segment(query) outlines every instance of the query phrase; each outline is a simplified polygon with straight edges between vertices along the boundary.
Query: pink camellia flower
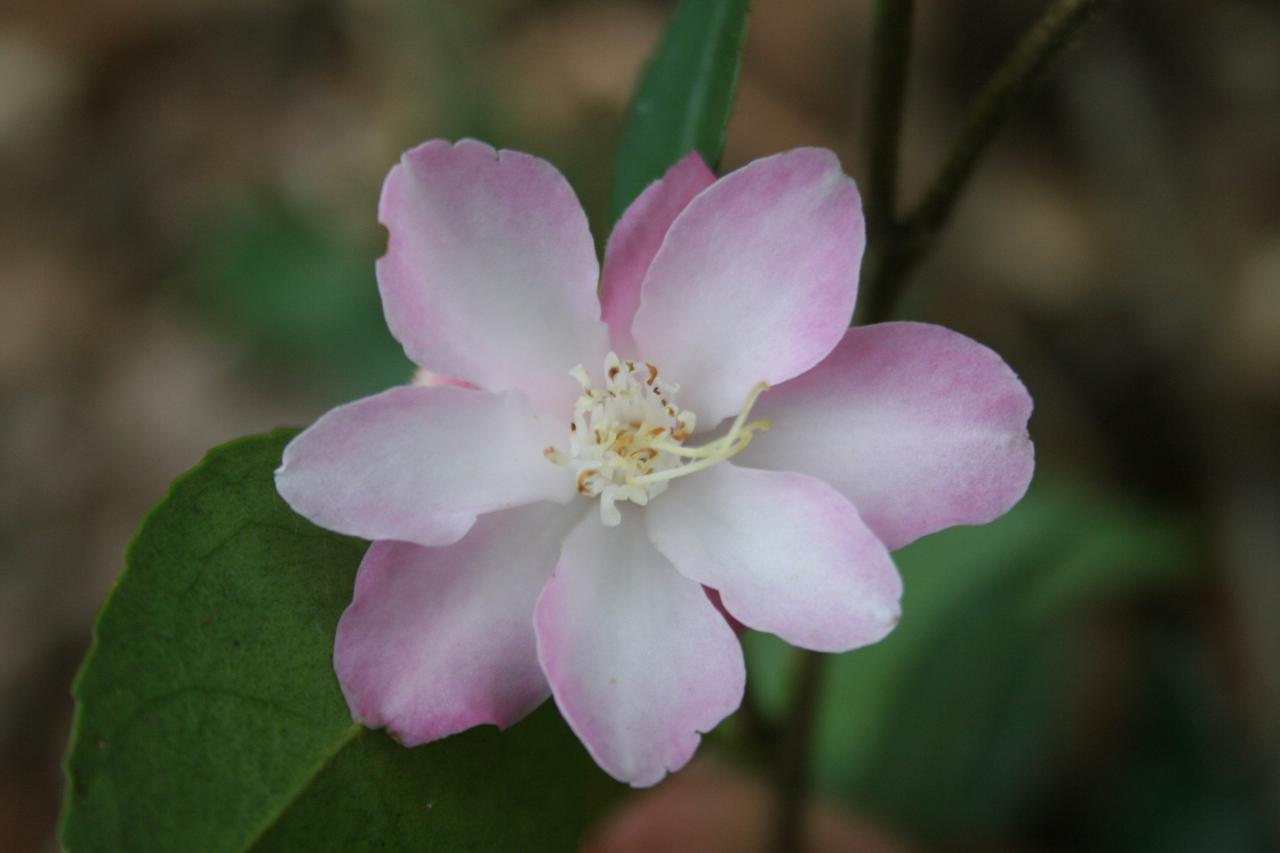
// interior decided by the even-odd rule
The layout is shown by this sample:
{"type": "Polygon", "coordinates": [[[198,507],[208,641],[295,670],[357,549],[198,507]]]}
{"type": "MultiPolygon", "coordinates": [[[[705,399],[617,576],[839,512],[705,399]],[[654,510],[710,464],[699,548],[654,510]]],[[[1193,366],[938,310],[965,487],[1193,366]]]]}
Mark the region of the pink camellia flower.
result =
{"type": "Polygon", "coordinates": [[[831,151],[800,149],[757,160],[719,180],[692,154],[643,192],[620,220],[607,246],[599,300],[599,267],[583,211],[563,176],[541,159],[469,141],[431,141],[407,153],[386,179],[378,213],[391,238],[376,273],[389,326],[424,378],[330,411],[286,448],[277,488],[295,510],[323,527],[372,540],[336,637],[335,667],[354,718],[414,746],[481,724],[512,725],[550,696],[602,769],[633,786],[649,786],[687,762],[705,733],[740,705],[745,667],[736,634],[705,592],[716,590],[726,611],[742,623],[808,649],[837,653],[881,640],[898,621],[901,581],[888,552],[947,525],[987,523],[1022,497],[1033,470],[1029,395],[1011,370],[991,350],[940,326],[896,322],[849,329],[865,240],[859,195],[831,151]]]}

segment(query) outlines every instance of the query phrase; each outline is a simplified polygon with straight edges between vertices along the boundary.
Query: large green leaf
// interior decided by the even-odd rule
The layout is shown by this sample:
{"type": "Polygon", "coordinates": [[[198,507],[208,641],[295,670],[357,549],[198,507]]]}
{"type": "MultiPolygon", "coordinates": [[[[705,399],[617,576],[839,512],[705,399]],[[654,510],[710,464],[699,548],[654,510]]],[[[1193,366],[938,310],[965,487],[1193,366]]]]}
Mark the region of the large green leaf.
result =
{"type": "Polygon", "coordinates": [[[223,445],[179,481],[147,520],[129,549],[126,570],[99,617],[95,643],[75,687],[77,710],[62,828],[63,841],[70,850],[563,850],[571,848],[586,822],[614,790],[549,705],[502,735],[487,727],[411,750],[352,723],[331,667],[335,624],[348,600],[365,543],[320,530],[291,512],[275,492],[272,473],[292,432],[284,431],[223,445]]]}
{"type": "Polygon", "coordinates": [[[749,0],[683,0],[677,6],[631,104],[624,126],[612,185],[610,211],[615,222],[635,197],[684,155],[696,150],[713,169],[719,162],[734,98],[746,33],[749,0]]]}

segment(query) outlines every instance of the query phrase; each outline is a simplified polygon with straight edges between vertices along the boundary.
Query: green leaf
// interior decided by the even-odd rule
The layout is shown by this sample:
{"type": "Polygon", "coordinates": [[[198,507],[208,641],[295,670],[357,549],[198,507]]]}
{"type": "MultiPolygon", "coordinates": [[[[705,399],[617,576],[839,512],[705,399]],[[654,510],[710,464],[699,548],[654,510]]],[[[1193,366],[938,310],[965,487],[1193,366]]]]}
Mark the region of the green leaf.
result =
{"type": "Polygon", "coordinates": [[[615,222],[639,193],[687,153],[696,150],[713,169],[719,164],[738,79],[747,26],[749,0],[683,0],[677,6],[631,104],[624,125],[611,193],[611,215],[615,222]]]}
{"type": "Polygon", "coordinates": [[[99,617],[94,645],[74,689],[77,704],[61,838],[70,850],[563,850],[572,848],[585,824],[616,788],[594,765],[550,704],[504,734],[485,727],[411,750],[352,723],[330,663],[335,625],[351,596],[354,574],[367,544],[318,529],[291,512],[275,492],[272,473],[292,432],[282,431],[230,443],[211,452],[202,464],[179,480],[145,522],[128,551],[125,571],[99,617]]]}

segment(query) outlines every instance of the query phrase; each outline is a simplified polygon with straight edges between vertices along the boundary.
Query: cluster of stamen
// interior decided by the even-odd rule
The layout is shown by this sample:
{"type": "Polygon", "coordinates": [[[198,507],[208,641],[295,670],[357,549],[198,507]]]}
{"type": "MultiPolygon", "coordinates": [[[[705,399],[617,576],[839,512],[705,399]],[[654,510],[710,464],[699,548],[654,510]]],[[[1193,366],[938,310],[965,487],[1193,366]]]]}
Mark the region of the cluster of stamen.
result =
{"type": "Polygon", "coordinates": [[[657,367],[647,361],[621,360],[611,352],[604,362],[605,387],[593,387],[588,372],[580,365],[569,371],[584,389],[575,406],[567,453],[551,446],[544,451],[549,460],[574,468],[579,493],[589,498],[599,497],[602,523],[612,527],[622,520],[616,502],[629,501],[642,506],[666,489],[672,479],[701,471],[740,452],[749,443],[754,432],[770,429],[767,420],[746,421],[757,396],[769,387],[762,382],[754,388],[727,434],[697,448],[683,446],[696,427],[695,413],[678,408],[673,398],[678,386],[661,378],[657,367]]]}

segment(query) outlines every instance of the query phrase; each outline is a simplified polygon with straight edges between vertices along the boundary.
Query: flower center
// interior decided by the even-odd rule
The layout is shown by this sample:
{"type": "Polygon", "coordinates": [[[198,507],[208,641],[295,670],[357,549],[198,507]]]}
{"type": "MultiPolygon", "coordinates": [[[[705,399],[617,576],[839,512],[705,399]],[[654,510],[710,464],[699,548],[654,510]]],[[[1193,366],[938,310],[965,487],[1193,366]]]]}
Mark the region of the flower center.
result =
{"type": "Polygon", "coordinates": [[[607,526],[616,526],[622,519],[615,502],[626,500],[642,506],[666,489],[670,480],[704,470],[737,454],[749,444],[755,431],[768,431],[770,424],[765,420],[746,422],[753,404],[768,385],[762,382],[753,389],[727,434],[702,446],[684,446],[696,426],[696,415],[674,403],[678,385],[663,380],[657,367],[646,361],[620,360],[612,351],[604,360],[605,387],[595,388],[582,364],[569,372],[582,385],[583,393],[576,402],[567,453],[550,446],[543,451],[550,461],[575,469],[579,493],[589,498],[600,497],[601,521],[607,526]]]}

